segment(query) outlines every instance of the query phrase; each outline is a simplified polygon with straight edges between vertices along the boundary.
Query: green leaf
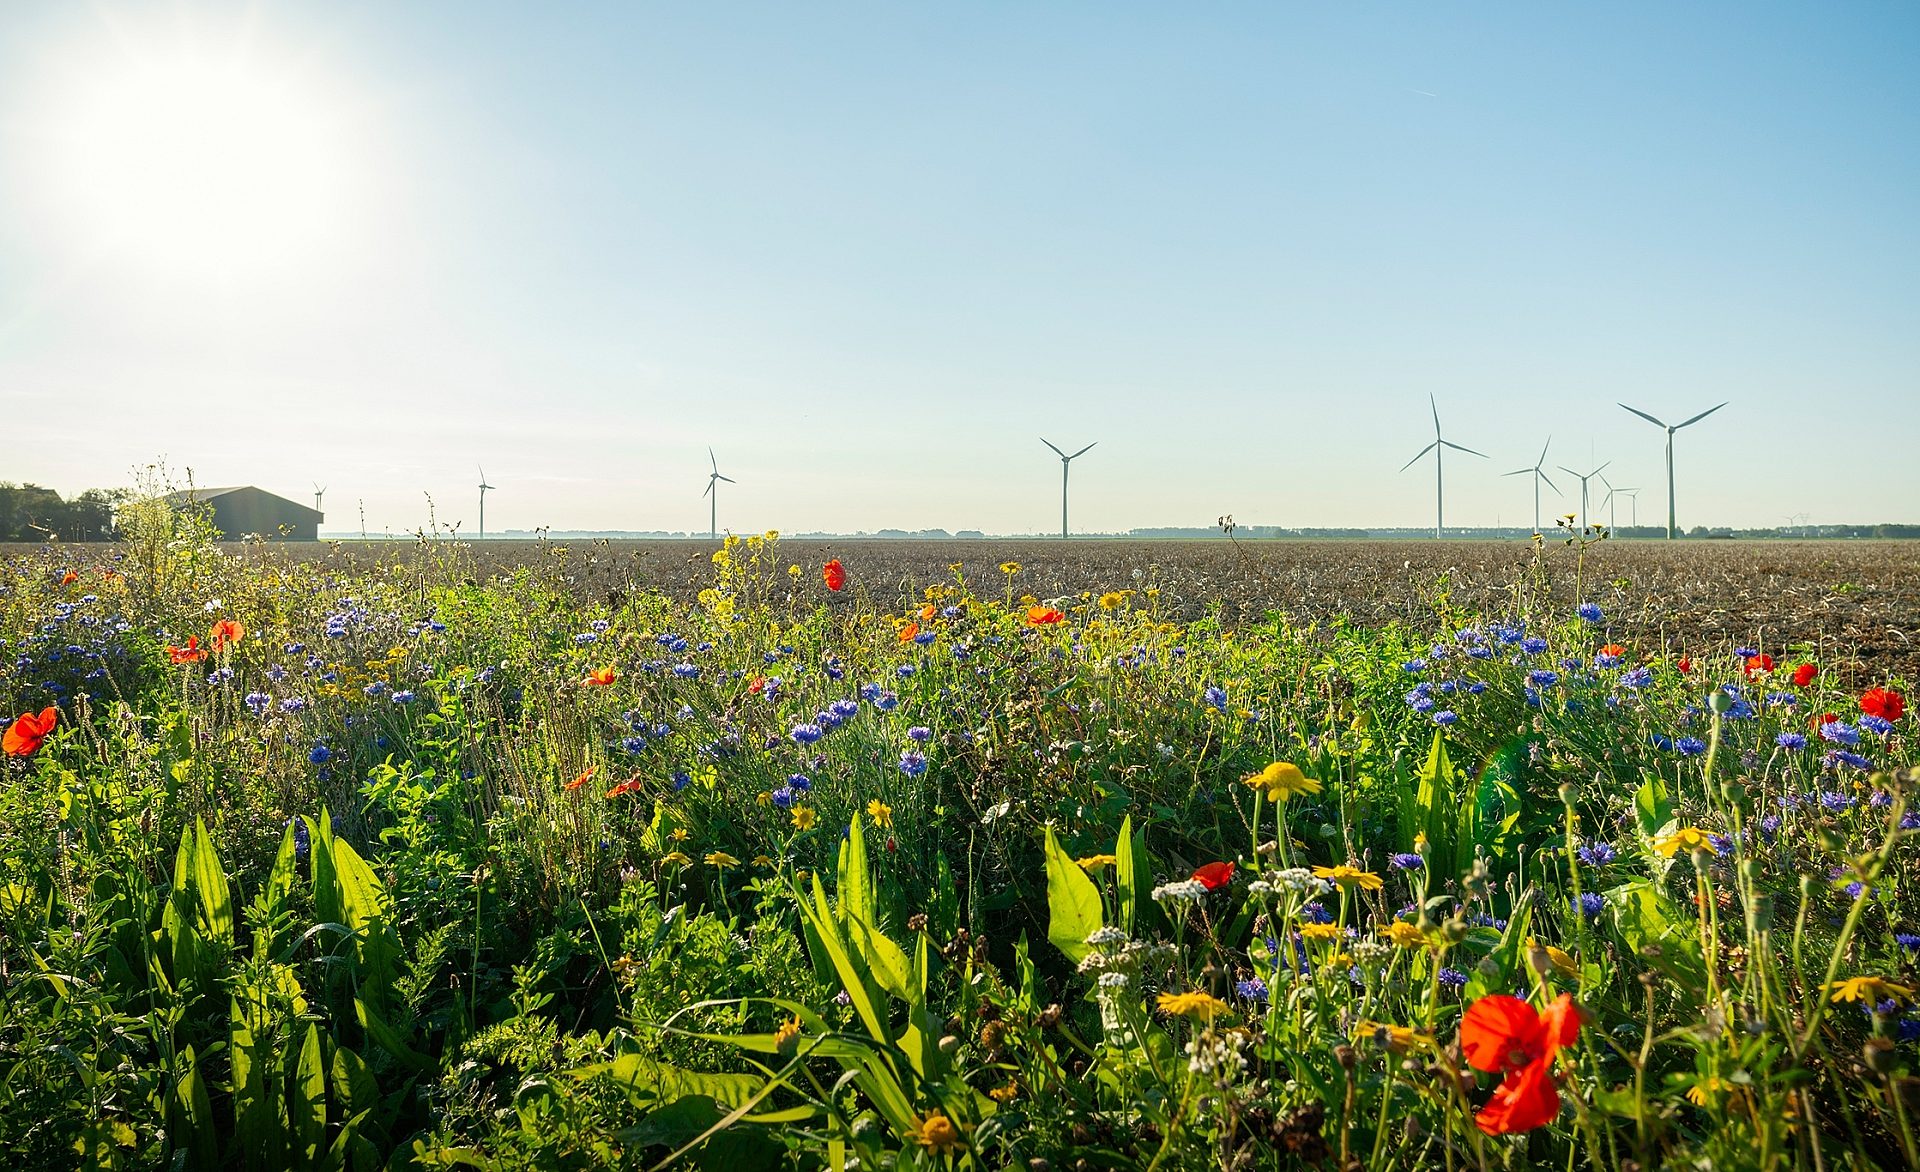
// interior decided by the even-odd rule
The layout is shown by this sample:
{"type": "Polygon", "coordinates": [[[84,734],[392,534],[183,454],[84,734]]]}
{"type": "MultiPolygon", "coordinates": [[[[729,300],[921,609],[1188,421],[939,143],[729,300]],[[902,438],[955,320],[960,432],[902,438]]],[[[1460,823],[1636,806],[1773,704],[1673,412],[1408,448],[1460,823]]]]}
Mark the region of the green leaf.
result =
{"type": "Polygon", "coordinates": [[[229,886],[225,873],[203,820],[197,818],[193,829],[192,884],[198,899],[203,933],[218,943],[232,944],[234,923],[229,886]]]}
{"type": "Polygon", "coordinates": [[[1672,806],[1664,784],[1657,776],[1647,776],[1635,794],[1635,814],[1638,827],[1642,835],[1650,838],[1656,836],[1673,821],[1672,806]]]}
{"type": "Polygon", "coordinates": [[[292,1128],[297,1168],[312,1169],[319,1163],[325,1142],[326,1118],[326,1073],[317,1026],[310,1024],[300,1049],[292,1091],[292,1128]]]}
{"type": "Polygon", "coordinates": [[[870,925],[876,924],[873,890],[860,815],[857,810],[852,815],[847,835],[840,845],[838,856],[837,879],[838,914],[842,921],[858,920],[870,925]]]}
{"type": "Polygon", "coordinates": [[[1150,907],[1151,860],[1146,847],[1146,829],[1144,825],[1137,829],[1133,828],[1130,813],[1123,820],[1116,842],[1116,869],[1118,926],[1132,935],[1141,911],[1150,907]]]}
{"type": "Polygon", "coordinates": [[[1049,826],[1045,832],[1045,847],[1049,917],[1048,939],[1076,965],[1092,951],[1085,939],[1104,924],[1104,911],[1098,889],[1080,866],[1059,845],[1049,826]]]}

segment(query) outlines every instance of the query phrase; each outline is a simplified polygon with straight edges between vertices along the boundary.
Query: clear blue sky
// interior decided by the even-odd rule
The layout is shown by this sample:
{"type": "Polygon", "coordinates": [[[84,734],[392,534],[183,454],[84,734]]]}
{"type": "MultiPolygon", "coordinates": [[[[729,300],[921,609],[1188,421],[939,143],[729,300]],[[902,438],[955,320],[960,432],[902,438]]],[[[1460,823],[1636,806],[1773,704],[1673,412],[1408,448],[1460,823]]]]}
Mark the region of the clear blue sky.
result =
{"type": "Polygon", "coordinates": [[[1525,467],[1551,432],[1550,465],[1613,461],[1614,484],[1639,486],[1642,521],[1665,512],[1660,432],[1614,407],[1617,398],[1672,420],[1733,400],[1678,441],[1682,524],[1920,519],[1920,6],[1909,4],[675,4],[83,4],[14,2],[0,12],[0,405],[9,419],[0,476],[78,491],[163,456],[204,483],[255,483],[301,500],[326,482],[329,529],[411,530],[436,513],[472,531],[477,463],[490,477],[488,528],[705,528],[706,446],[720,453],[722,527],[847,530],[892,527],[1043,531],[1058,522],[1058,462],[1037,440],[1101,445],[1075,466],[1074,528],[1193,524],[1430,525],[1431,467],[1398,468],[1431,439],[1430,393],[1454,439],[1493,456],[1448,460],[1449,523],[1530,522],[1525,467]]]}

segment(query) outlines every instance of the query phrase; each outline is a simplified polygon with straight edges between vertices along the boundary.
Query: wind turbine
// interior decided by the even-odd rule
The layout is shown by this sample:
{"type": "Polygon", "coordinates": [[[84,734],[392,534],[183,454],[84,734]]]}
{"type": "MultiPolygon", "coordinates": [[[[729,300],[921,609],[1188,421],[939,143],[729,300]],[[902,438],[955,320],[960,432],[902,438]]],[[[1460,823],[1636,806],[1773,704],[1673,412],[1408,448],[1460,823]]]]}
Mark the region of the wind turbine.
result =
{"type": "Polygon", "coordinates": [[[1588,507],[1589,491],[1588,482],[1595,477],[1606,467],[1610,465],[1609,461],[1603,463],[1588,473],[1583,475],[1570,468],[1561,465],[1562,470],[1577,478],[1581,484],[1581,524],[1584,529],[1588,524],[1588,507]]]}
{"type": "Polygon", "coordinates": [[[1433,416],[1436,439],[1402,467],[1401,473],[1430,452],[1434,453],[1436,461],[1436,517],[1435,538],[1443,536],[1443,449],[1448,448],[1485,458],[1485,454],[1446,440],[1442,438],[1436,403],[1430,394],[1430,406],[1433,416]]]}
{"type": "Polygon", "coordinates": [[[1607,492],[1601,503],[1601,507],[1608,510],[1609,515],[1608,524],[1609,529],[1617,529],[1617,507],[1613,504],[1618,491],[1604,475],[1596,475],[1607,490],[1607,492]]]}
{"type": "Polygon", "coordinates": [[[322,502],[326,486],[321,485],[317,482],[314,482],[314,498],[315,502],[314,509],[317,513],[322,511],[322,502]]]}
{"type": "Polygon", "coordinates": [[[1617,404],[1624,409],[1657,426],[1664,428],[1666,432],[1666,458],[1668,481],[1669,516],[1667,526],[1667,539],[1675,539],[1677,527],[1674,493],[1673,437],[1675,432],[1705,418],[1728,404],[1724,402],[1675,425],[1668,425],[1658,418],[1622,403],[1617,404]]]}
{"type": "Polygon", "coordinates": [[[1062,519],[1061,538],[1068,538],[1067,502],[1068,478],[1071,461],[1083,455],[1093,447],[1097,445],[1097,441],[1069,455],[1041,436],[1043,443],[1059,455],[1062,463],[1062,519]]]}
{"type": "Polygon", "coordinates": [[[1543,481],[1559,495],[1559,490],[1544,473],[1542,469],[1547,451],[1551,441],[1550,436],[1547,445],[1543,445],[1542,453],[1534,466],[1502,474],[1506,476],[1521,475],[1531,475],[1533,479],[1534,511],[1534,528],[1537,533],[1541,529],[1540,496],[1539,484],[1543,481]]]}
{"type": "Polygon", "coordinates": [[[710,447],[709,451],[711,470],[708,484],[703,494],[710,496],[710,538],[717,539],[717,495],[716,486],[717,482],[738,483],[717,471],[717,462],[710,447]]]}
{"type": "Polygon", "coordinates": [[[484,516],[484,505],[486,492],[493,488],[487,481],[483,468],[480,468],[480,481],[478,485],[479,493],[479,518],[477,539],[485,539],[484,516]]]}

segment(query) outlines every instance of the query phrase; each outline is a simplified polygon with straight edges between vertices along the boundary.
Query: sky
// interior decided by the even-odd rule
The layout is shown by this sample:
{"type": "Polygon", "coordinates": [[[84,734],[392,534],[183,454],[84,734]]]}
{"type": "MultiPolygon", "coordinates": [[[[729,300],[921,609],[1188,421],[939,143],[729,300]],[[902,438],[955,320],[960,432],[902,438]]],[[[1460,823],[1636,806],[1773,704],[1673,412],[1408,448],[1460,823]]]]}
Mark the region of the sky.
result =
{"type": "Polygon", "coordinates": [[[1058,526],[1059,462],[1039,437],[1073,451],[1072,528],[1091,531],[1182,525],[1419,526],[1434,522],[1432,458],[1400,471],[1433,437],[1430,395],[1450,439],[1490,457],[1447,453],[1448,525],[1531,524],[1527,468],[1549,439],[1547,515],[1578,506],[1570,466],[1636,489],[1643,524],[1665,513],[1663,434],[1615,402],[1676,422],[1725,400],[1730,406],[1677,436],[1681,526],[1920,521],[1920,6],[1905,4],[914,4],[123,3],[10,0],[0,22],[0,477],[63,490],[131,484],[156,461],[202,485],[255,484],[303,502],[325,484],[326,531],[474,530],[479,467],[489,480],[487,529],[705,530],[709,446],[720,468],[719,527],[741,532],[944,528],[1039,533],[1058,526]]]}

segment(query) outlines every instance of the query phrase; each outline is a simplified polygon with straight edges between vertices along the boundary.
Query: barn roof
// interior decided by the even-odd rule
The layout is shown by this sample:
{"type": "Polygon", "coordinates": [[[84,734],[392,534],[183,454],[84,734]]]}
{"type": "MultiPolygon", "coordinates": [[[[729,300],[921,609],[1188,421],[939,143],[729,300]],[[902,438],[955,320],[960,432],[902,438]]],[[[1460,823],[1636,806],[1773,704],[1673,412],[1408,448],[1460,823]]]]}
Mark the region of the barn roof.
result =
{"type": "Polygon", "coordinates": [[[169,493],[166,499],[173,504],[211,503],[218,498],[237,493],[257,493],[278,507],[310,515],[313,520],[318,522],[324,519],[324,514],[305,505],[251,485],[242,486],[198,487],[169,493]]]}

